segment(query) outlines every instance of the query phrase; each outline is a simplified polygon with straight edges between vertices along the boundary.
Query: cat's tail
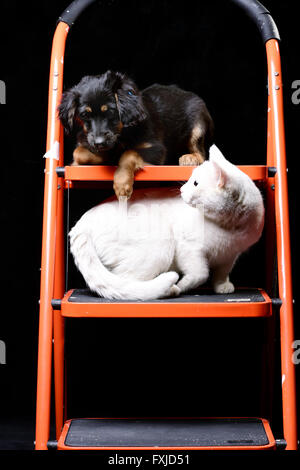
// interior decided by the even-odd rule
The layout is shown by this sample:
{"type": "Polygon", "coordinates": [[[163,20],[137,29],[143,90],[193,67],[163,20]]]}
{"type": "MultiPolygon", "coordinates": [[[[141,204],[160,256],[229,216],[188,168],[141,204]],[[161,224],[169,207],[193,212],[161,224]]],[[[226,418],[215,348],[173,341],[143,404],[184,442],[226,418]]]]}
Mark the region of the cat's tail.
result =
{"type": "Polygon", "coordinates": [[[76,231],[76,226],[70,231],[70,249],[77,267],[83,276],[89,288],[100,296],[108,299],[131,300],[153,300],[174,295],[178,295],[179,289],[175,285],[178,280],[179,276],[176,272],[169,272],[163,273],[152,280],[145,281],[131,280],[126,279],[111,272],[103,265],[96,251],[90,236],[88,234],[76,231]]]}

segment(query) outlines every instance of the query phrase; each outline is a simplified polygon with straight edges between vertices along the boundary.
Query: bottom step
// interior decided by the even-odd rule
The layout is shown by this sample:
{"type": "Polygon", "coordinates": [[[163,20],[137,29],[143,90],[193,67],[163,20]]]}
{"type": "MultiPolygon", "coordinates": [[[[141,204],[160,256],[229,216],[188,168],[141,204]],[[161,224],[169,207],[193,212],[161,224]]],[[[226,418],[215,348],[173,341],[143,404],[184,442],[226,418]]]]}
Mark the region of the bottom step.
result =
{"type": "Polygon", "coordinates": [[[74,419],[66,422],[58,443],[58,450],[70,450],[83,449],[87,450],[122,449],[140,450],[163,449],[186,449],[190,450],[199,449],[221,450],[225,449],[254,450],[269,450],[276,446],[268,421],[260,418],[194,418],[142,419],[108,419],[74,419]]]}

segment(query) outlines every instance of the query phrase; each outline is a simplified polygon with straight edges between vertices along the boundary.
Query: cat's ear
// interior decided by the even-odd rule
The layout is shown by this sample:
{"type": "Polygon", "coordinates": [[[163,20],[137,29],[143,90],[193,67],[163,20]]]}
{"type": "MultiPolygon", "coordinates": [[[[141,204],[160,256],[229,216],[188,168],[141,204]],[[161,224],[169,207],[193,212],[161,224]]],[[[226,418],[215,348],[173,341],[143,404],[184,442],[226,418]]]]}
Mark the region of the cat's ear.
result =
{"type": "Polygon", "coordinates": [[[228,179],[228,176],[226,172],[216,161],[212,161],[211,163],[212,163],[214,174],[215,181],[218,188],[222,188],[225,186],[228,179]]]}

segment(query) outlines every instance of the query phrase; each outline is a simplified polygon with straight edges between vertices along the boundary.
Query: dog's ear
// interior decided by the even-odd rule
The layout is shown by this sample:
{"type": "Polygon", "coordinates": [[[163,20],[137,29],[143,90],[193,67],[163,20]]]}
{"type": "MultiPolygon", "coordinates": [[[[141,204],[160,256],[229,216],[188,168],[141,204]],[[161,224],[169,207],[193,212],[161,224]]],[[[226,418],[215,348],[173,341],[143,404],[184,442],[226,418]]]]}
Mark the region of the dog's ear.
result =
{"type": "Polygon", "coordinates": [[[75,122],[76,113],[78,104],[78,99],[79,95],[75,88],[73,88],[63,93],[61,102],[58,108],[58,116],[66,130],[69,134],[73,130],[75,122]]]}
{"type": "Polygon", "coordinates": [[[131,79],[125,74],[118,72],[114,72],[108,71],[111,83],[111,89],[113,93],[119,93],[126,94],[130,96],[140,95],[140,93],[137,86],[133,80],[131,79]]]}
{"type": "Polygon", "coordinates": [[[126,75],[119,72],[110,72],[111,88],[112,92],[117,96],[119,107],[122,123],[126,127],[133,126],[142,121],[146,119],[147,113],[143,103],[142,97],[140,92],[137,86],[132,79],[128,78],[126,75]]]}
{"type": "Polygon", "coordinates": [[[123,73],[119,72],[115,72],[111,70],[107,71],[105,75],[107,85],[108,89],[109,87],[113,93],[117,93],[120,89],[121,90],[127,77],[123,73]]]}

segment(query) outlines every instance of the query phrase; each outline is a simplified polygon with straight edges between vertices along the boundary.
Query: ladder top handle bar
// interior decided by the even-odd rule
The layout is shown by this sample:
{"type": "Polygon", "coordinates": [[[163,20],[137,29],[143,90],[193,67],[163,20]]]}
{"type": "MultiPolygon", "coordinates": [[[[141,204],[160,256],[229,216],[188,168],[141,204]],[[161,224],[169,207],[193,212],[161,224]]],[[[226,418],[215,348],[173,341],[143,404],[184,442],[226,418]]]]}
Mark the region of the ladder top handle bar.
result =
{"type": "MultiPolygon", "coordinates": [[[[245,11],[245,12],[256,24],[262,37],[264,43],[271,39],[275,39],[280,40],[278,29],[272,17],[267,9],[257,0],[229,0],[233,3],[245,11]]],[[[64,22],[71,27],[80,15],[88,6],[97,0],[74,0],[64,11],[57,21],[60,22],[64,22]]]]}

